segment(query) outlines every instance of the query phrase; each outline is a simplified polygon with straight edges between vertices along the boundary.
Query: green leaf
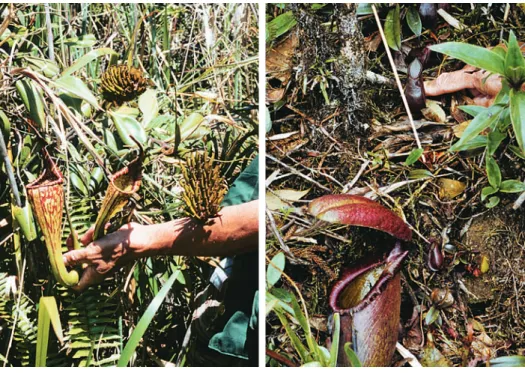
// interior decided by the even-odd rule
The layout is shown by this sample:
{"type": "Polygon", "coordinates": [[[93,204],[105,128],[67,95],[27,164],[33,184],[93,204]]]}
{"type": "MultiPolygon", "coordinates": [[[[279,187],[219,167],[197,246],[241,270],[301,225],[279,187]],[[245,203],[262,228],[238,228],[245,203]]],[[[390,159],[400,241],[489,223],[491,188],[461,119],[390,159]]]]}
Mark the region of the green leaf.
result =
{"type": "Polygon", "coordinates": [[[303,311],[296,298],[292,293],[291,305],[294,311],[294,315],[299,324],[303,330],[305,334],[305,339],[310,350],[310,352],[314,357],[314,359],[321,361],[322,364],[325,365],[325,356],[320,353],[318,343],[312,335],[307,315],[303,311]]]}
{"type": "Polygon", "coordinates": [[[96,44],[97,40],[94,34],[87,34],[79,37],[75,37],[69,38],[64,40],[64,43],[69,46],[75,48],[89,48],[96,44]]]}
{"type": "Polygon", "coordinates": [[[521,150],[525,153],[525,92],[519,91],[511,90],[510,95],[510,111],[513,128],[518,144],[521,150]]]}
{"type": "Polygon", "coordinates": [[[64,339],[58,309],[55,298],[51,296],[44,297],[41,297],[39,303],[37,335],[36,355],[35,366],[38,367],[46,367],[47,352],[48,348],[50,323],[51,324],[56,335],[61,344],[64,344],[64,339]]]}
{"type": "Polygon", "coordinates": [[[417,149],[412,150],[405,162],[405,166],[409,166],[417,162],[423,153],[423,149],[419,148],[415,148],[417,149]]]}
{"type": "Polygon", "coordinates": [[[431,177],[435,176],[429,170],[423,169],[414,169],[409,172],[408,177],[411,180],[421,179],[431,177]]]}
{"type": "Polygon", "coordinates": [[[472,120],[468,126],[464,131],[459,141],[454,144],[450,149],[450,151],[457,151],[465,144],[476,137],[478,134],[490,126],[497,121],[500,115],[504,108],[500,106],[493,106],[485,111],[479,114],[472,120]]]}
{"type": "Polygon", "coordinates": [[[99,49],[93,50],[87,53],[78,59],[68,68],[62,72],[62,77],[70,75],[79,70],[91,62],[99,57],[106,55],[117,55],[119,54],[110,48],[101,48],[99,49]]]}
{"type": "Polygon", "coordinates": [[[291,328],[289,323],[285,315],[280,312],[275,312],[284,327],[292,345],[299,355],[302,361],[306,363],[311,362],[310,354],[305,345],[301,341],[298,336],[296,331],[291,328]]]}
{"type": "Polygon", "coordinates": [[[150,88],[145,91],[139,98],[138,102],[139,108],[143,115],[142,125],[145,127],[151,122],[151,120],[157,116],[159,108],[155,90],[150,88]]]}
{"type": "Polygon", "coordinates": [[[497,130],[493,130],[495,131],[490,132],[488,136],[487,150],[487,154],[490,156],[494,155],[494,154],[501,143],[507,136],[507,134],[499,131],[497,130]]]}
{"type": "Polygon", "coordinates": [[[512,29],[509,34],[509,40],[507,46],[507,51],[505,61],[505,69],[512,68],[521,67],[525,67],[525,61],[521,52],[519,44],[515,35],[512,29]]]}
{"type": "Polygon", "coordinates": [[[362,365],[357,355],[351,347],[351,342],[346,342],[344,346],[344,351],[352,367],[358,368],[363,366],[362,365]]]}
{"type": "Polygon", "coordinates": [[[525,183],[522,182],[518,180],[506,180],[501,183],[500,187],[500,191],[504,193],[520,193],[525,191],[525,183]]]}
{"type": "Polygon", "coordinates": [[[0,109],[0,131],[1,131],[4,138],[5,144],[9,143],[11,128],[11,124],[9,119],[4,112],[0,109]]]}
{"type": "Polygon", "coordinates": [[[298,23],[292,11],[288,11],[276,17],[272,20],[266,24],[266,42],[268,43],[279,37],[287,32],[294,27],[298,23]]]}
{"type": "Polygon", "coordinates": [[[55,86],[63,90],[74,97],[79,98],[84,100],[97,109],[102,110],[98,103],[96,98],[91,91],[82,80],[76,77],[68,75],[60,78],[54,82],[55,86]]]}
{"type": "Polygon", "coordinates": [[[24,58],[35,71],[43,73],[46,77],[51,78],[57,75],[60,71],[58,65],[54,62],[50,60],[34,57],[24,56],[24,58]]]}
{"type": "Polygon", "coordinates": [[[268,288],[273,287],[280,279],[285,267],[285,256],[283,252],[280,252],[274,256],[268,265],[267,270],[267,280],[268,288]]]}
{"type": "Polygon", "coordinates": [[[498,205],[500,201],[500,198],[498,196],[494,196],[489,198],[489,201],[486,205],[487,208],[492,208],[498,205]]]}
{"type": "Polygon", "coordinates": [[[131,137],[132,136],[139,142],[143,145],[147,142],[147,135],[144,129],[134,116],[130,114],[126,107],[122,106],[119,110],[115,112],[109,111],[110,116],[117,129],[117,132],[123,143],[131,147],[135,147],[137,146],[131,137]]]}
{"type": "Polygon", "coordinates": [[[373,14],[373,11],[370,3],[358,3],[356,12],[356,16],[373,14]]]}
{"type": "Polygon", "coordinates": [[[479,114],[486,111],[488,109],[484,107],[476,105],[461,105],[463,106],[458,106],[459,109],[472,116],[475,117],[479,114]]]}
{"type": "Polygon", "coordinates": [[[487,186],[482,189],[481,196],[481,201],[483,201],[489,196],[494,194],[498,192],[499,189],[491,186],[487,186]]]}
{"type": "Polygon", "coordinates": [[[486,48],[464,43],[456,42],[449,42],[430,46],[429,48],[433,51],[445,54],[462,61],[470,65],[477,67],[502,75],[504,75],[505,71],[504,67],[505,63],[504,59],[498,54],[486,48]]]}
{"type": "Polygon", "coordinates": [[[488,145],[488,140],[487,136],[484,136],[480,135],[475,137],[467,142],[461,145],[456,147],[456,143],[454,146],[455,147],[455,151],[466,151],[480,148],[484,148],[488,145]]]}
{"type": "Polygon", "coordinates": [[[490,360],[491,367],[525,367],[525,356],[522,356],[517,355],[513,356],[508,356],[500,357],[490,360]]]}
{"type": "Polygon", "coordinates": [[[172,286],[179,275],[180,270],[176,270],[171,276],[151,302],[142,316],[126,344],[118,361],[117,367],[126,367],[131,359],[140,341],[167,295],[172,286]]]}
{"type": "Polygon", "coordinates": [[[433,306],[428,310],[428,311],[426,315],[425,320],[426,325],[430,325],[432,324],[438,319],[439,315],[439,310],[433,306]]]}
{"type": "Polygon", "coordinates": [[[330,350],[329,367],[336,367],[337,365],[339,347],[340,339],[340,314],[336,312],[333,315],[333,323],[332,344],[330,350]]]}
{"type": "Polygon", "coordinates": [[[384,31],[387,42],[390,48],[394,50],[399,51],[401,47],[401,38],[400,15],[400,8],[398,3],[394,9],[390,10],[385,21],[384,31]]]}
{"type": "Polygon", "coordinates": [[[513,145],[509,145],[509,148],[512,152],[513,153],[520,158],[525,160],[525,152],[519,148],[513,145]]]}
{"type": "Polygon", "coordinates": [[[416,6],[409,6],[406,17],[408,26],[416,36],[420,36],[422,31],[422,23],[417,9],[416,6]]]}
{"type": "Polygon", "coordinates": [[[44,106],[44,101],[41,89],[35,85],[32,81],[26,79],[22,79],[17,81],[15,85],[19,94],[21,97],[29,113],[30,118],[37,124],[40,129],[44,129],[46,124],[44,106]]]}
{"type": "Polygon", "coordinates": [[[309,362],[302,365],[301,367],[323,367],[323,366],[320,362],[316,361],[311,361],[313,362],[309,362]]]}
{"type": "Polygon", "coordinates": [[[501,173],[500,169],[497,163],[492,157],[488,156],[486,158],[486,167],[487,175],[489,182],[490,185],[495,188],[499,188],[502,180],[501,173]]]}
{"type": "Polygon", "coordinates": [[[199,112],[194,112],[187,116],[184,120],[180,125],[180,133],[181,141],[185,141],[195,139],[200,139],[210,131],[208,126],[205,123],[204,118],[199,112]]]}
{"type": "Polygon", "coordinates": [[[22,207],[19,207],[13,204],[12,207],[12,211],[13,215],[17,222],[25,238],[30,242],[36,239],[37,235],[36,234],[36,227],[31,208],[29,203],[26,203],[26,205],[22,207]]]}

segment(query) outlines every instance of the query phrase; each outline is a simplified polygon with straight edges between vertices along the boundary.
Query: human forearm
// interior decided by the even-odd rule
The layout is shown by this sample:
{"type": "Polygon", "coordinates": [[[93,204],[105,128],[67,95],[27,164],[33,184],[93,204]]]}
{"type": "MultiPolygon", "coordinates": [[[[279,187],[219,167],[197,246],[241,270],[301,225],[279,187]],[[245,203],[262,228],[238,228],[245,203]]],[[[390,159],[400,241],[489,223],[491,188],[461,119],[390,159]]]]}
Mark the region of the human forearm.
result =
{"type": "Polygon", "coordinates": [[[239,205],[226,207],[221,210],[218,217],[211,219],[206,225],[189,218],[176,220],[161,224],[142,227],[143,233],[148,236],[147,247],[136,248],[138,256],[174,255],[201,256],[225,256],[243,253],[256,250],[258,239],[258,200],[239,205]]]}

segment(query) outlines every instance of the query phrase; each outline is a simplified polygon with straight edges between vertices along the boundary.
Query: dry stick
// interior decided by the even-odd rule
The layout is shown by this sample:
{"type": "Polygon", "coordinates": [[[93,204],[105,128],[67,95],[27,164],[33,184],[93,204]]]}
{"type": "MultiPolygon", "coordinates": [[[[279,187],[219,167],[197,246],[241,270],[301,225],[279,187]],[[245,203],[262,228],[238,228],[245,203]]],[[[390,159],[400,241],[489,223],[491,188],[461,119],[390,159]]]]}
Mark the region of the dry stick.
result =
{"type": "MultiPolygon", "coordinates": [[[[396,67],[387,42],[377,11],[375,5],[371,5],[376,21],[387,55],[399,90],[414,134],[417,145],[419,149],[423,150],[413,119],[406,97],[404,93],[403,87],[396,69],[396,67]]],[[[426,160],[424,154],[422,154],[421,157],[424,163],[426,160]]]]}
{"type": "Polygon", "coordinates": [[[273,351],[267,348],[266,351],[266,355],[275,360],[289,367],[299,367],[288,359],[273,351]]]}
{"type": "Polygon", "coordinates": [[[54,62],[55,61],[54,48],[54,40],[53,36],[51,20],[50,13],[50,8],[49,3],[44,3],[47,33],[48,45],[48,51],[49,59],[54,62]]]}
{"type": "Polygon", "coordinates": [[[282,162],[276,158],[269,154],[267,154],[266,157],[287,169],[290,170],[291,173],[301,177],[320,188],[330,193],[330,189],[329,189],[311,178],[303,174],[294,168],[282,162]]]}
{"type": "Polygon", "coordinates": [[[352,187],[356,184],[359,179],[370,163],[370,161],[369,160],[365,160],[361,166],[360,169],[353,179],[347,184],[343,187],[342,193],[348,193],[352,187]]]}

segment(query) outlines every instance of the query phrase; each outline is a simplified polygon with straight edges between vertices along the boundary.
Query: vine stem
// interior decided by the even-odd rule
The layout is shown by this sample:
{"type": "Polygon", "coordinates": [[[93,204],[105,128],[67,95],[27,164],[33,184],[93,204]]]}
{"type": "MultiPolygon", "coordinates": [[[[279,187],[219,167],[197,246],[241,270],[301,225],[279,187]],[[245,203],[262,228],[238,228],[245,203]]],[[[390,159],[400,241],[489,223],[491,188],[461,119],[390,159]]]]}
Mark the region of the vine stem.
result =
{"type": "MultiPolygon", "coordinates": [[[[374,4],[371,5],[373,11],[378,28],[386,51],[399,91],[409,119],[409,121],[413,131],[418,148],[423,150],[413,119],[403,88],[401,81],[397,72],[397,70],[384,33],[377,10],[374,4]]],[[[424,163],[426,161],[424,153],[422,153],[421,157],[424,163]]]]}

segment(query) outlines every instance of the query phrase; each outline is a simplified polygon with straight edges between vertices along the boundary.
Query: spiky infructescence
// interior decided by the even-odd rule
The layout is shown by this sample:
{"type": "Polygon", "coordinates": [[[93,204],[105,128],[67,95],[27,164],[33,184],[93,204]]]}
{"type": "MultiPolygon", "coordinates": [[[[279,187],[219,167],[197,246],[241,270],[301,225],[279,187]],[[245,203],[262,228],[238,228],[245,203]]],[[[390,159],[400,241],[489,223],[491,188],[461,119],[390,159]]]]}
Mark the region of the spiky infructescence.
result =
{"type": "Polygon", "coordinates": [[[145,92],[148,87],[153,85],[151,81],[143,76],[142,71],[133,67],[129,67],[126,65],[112,65],[104,73],[101,80],[101,88],[104,98],[108,101],[119,105],[125,102],[132,100],[145,92]]]}
{"type": "Polygon", "coordinates": [[[216,216],[220,210],[220,205],[227,191],[227,185],[220,173],[220,165],[214,166],[214,159],[209,157],[206,152],[201,153],[194,153],[187,159],[187,164],[182,166],[182,172],[183,178],[181,185],[183,189],[182,198],[185,203],[184,209],[187,215],[204,222],[211,218],[216,216]]]}

